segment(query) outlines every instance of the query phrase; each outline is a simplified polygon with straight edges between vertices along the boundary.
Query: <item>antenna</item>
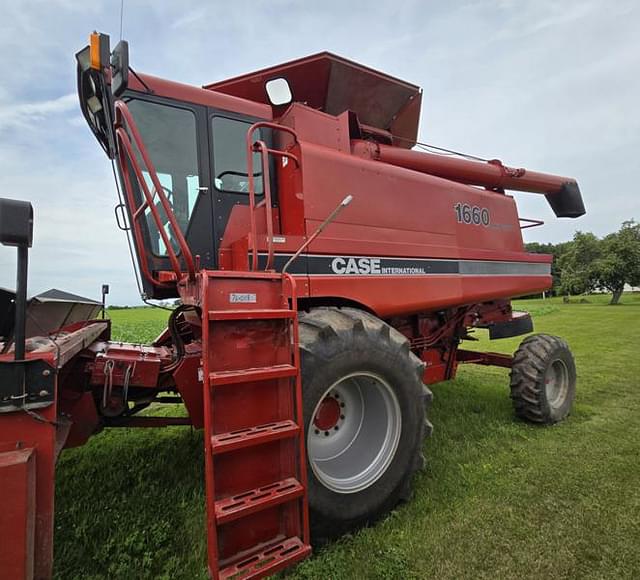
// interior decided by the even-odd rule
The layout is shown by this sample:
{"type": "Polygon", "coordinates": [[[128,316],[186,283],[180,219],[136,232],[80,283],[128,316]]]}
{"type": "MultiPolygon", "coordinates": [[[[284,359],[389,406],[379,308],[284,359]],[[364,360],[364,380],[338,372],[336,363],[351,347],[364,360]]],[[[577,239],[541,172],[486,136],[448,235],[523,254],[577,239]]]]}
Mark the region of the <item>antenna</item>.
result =
{"type": "Polygon", "coordinates": [[[123,22],[124,4],[124,0],[121,0],[120,20],[120,40],[122,40],[123,36],[123,22]]]}

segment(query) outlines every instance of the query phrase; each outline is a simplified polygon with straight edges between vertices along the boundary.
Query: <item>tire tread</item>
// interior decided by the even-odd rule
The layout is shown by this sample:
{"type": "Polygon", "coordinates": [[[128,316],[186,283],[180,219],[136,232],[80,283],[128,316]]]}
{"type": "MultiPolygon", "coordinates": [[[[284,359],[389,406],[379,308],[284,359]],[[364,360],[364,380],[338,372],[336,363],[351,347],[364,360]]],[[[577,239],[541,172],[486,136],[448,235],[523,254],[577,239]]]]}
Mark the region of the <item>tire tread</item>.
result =
{"type": "MultiPolygon", "coordinates": [[[[514,355],[510,378],[511,397],[516,416],[530,422],[542,424],[556,423],[559,419],[552,417],[546,408],[543,391],[544,387],[544,374],[549,363],[549,359],[557,352],[565,351],[570,353],[567,343],[561,338],[546,334],[535,334],[524,339],[514,355]]],[[[573,383],[575,387],[575,369],[573,369],[573,383]]]]}
{"type": "MultiPolygon", "coordinates": [[[[434,395],[422,381],[425,365],[410,349],[409,341],[404,335],[380,319],[365,311],[349,307],[318,307],[299,314],[300,333],[300,347],[305,356],[320,360],[324,359],[323,353],[329,350],[328,342],[338,340],[344,344],[360,335],[366,333],[377,340],[388,344],[391,350],[399,357],[406,357],[415,370],[416,376],[422,385],[421,394],[415,404],[422,406],[424,419],[419,422],[419,432],[416,440],[422,442],[424,438],[431,435],[434,426],[426,419],[426,414],[434,395]]],[[[423,444],[418,444],[409,471],[398,491],[398,498],[404,502],[411,497],[411,481],[414,474],[425,467],[425,459],[423,453],[423,444]]],[[[316,533],[323,537],[325,531],[321,525],[316,533]]],[[[333,535],[329,529],[325,535],[333,535]]]]}

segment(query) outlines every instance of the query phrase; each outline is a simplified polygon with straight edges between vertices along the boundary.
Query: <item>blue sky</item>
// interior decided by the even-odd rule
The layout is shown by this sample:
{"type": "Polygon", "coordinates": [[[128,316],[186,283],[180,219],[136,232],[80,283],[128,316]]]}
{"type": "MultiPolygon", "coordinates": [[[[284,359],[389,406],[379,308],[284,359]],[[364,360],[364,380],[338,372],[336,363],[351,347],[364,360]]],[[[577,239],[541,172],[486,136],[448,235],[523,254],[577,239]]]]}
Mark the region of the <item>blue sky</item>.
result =
{"type": "MultiPolygon", "coordinates": [[[[589,213],[578,220],[556,220],[542,197],[523,194],[517,196],[521,216],[545,218],[547,225],[526,232],[527,241],[558,241],[570,238],[577,228],[603,235],[618,228],[623,219],[640,218],[639,186],[640,120],[640,3],[632,0],[606,1],[495,0],[455,2],[381,0],[377,2],[293,1],[176,2],[124,0],[124,38],[130,41],[131,65],[138,70],[184,82],[200,85],[326,49],[424,87],[421,140],[520,166],[578,178],[589,213]]],[[[81,118],[75,94],[75,52],[85,44],[92,29],[108,32],[117,41],[120,25],[120,0],[83,2],[67,0],[2,0],[0,47],[0,196],[33,201],[36,214],[34,247],[31,254],[30,294],[55,287],[95,298],[103,281],[112,285],[111,303],[139,303],[124,234],[116,226],[112,211],[117,198],[109,164],[81,118]]],[[[0,247],[0,286],[15,286],[15,250],[0,247]]]]}

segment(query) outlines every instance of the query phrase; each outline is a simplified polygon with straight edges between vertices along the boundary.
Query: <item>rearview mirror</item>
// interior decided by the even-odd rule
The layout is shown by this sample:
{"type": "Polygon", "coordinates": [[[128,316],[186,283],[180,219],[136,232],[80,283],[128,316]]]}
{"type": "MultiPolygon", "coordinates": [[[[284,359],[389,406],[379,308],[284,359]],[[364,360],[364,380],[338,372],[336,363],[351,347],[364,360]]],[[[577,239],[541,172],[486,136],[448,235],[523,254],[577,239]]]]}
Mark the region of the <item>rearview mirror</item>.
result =
{"type": "Polygon", "coordinates": [[[14,246],[31,247],[33,236],[33,208],[31,203],[24,201],[0,198],[0,244],[7,246],[14,246]]]}
{"type": "Polygon", "coordinates": [[[292,95],[290,87],[286,79],[282,78],[275,78],[266,82],[265,87],[271,105],[278,106],[289,104],[292,100],[292,95]]]}
{"type": "Polygon", "coordinates": [[[128,84],[129,60],[128,41],[121,40],[115,47],[111,55],[110,63],[112,70],[112,78],[111,87],[112,95],[116,98],[120,96],[126,89],[128,84]]]}

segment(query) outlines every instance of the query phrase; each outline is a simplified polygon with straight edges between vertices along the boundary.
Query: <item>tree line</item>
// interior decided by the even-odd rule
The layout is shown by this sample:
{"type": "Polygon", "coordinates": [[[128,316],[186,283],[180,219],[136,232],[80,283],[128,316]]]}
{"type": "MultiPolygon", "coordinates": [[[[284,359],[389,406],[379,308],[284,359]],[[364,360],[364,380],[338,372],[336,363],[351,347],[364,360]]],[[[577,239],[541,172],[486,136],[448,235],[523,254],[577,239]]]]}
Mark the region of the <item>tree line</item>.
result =
{"type": "Polygon", "coordinates": [[[640,224],[632,220],[624,222],[618,231],[600,238],[589,232],[576,232],[572,240],[555,244],[534,242],[525,244],[527,251],[534,253],[544,253],[553,254],[554,258],[552,265],[553,286],[552,292],[557,295],[573,295],[605,290],[613,295],[610,304],[618,304],[626,284],[632,286],[640,286],[640,224]]]}

